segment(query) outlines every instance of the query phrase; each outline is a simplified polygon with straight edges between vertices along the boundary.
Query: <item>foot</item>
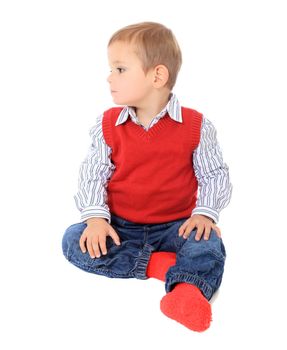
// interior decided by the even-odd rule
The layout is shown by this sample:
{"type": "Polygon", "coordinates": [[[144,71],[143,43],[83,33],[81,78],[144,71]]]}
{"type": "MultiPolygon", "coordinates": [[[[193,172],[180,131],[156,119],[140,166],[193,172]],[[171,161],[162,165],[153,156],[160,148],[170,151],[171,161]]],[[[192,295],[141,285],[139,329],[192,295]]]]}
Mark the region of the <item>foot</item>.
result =
{"type": "Polygon", "coordinates": [[[171,252],[154,252],[156,253],[152,253],[148,264],[146,273],[148,277],[152,277],[158,279],[162,281],[165,281],[165,276],[168,270],[171,266],[175,265],[176,261],[176,254],[171,252]]]}
{"type": "Polygon", "coordinates": [[[182,324],[191,330],[201,332],[209,328],[211,320],[211,307],[207,299],[203,296],[201,292],[196,286],[186,283],[178,283],[172,291],[166,294],[162,299],[160,305],[161,311],[168,317],[182,324]]]}

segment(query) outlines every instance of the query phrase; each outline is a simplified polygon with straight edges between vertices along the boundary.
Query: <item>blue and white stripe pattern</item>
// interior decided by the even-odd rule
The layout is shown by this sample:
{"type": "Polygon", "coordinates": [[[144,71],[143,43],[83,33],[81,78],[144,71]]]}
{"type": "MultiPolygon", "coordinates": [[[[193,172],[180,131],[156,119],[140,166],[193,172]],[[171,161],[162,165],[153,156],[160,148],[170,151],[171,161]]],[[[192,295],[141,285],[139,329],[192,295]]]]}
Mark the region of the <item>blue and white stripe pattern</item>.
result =
{"type": "Polygon", "coordinates": [[[139,125],[140,125],[147,130],[151,128],[153,126],[164,116],[165,116],[167,112],[171,118],[172,119],[176,121],[181,123],[182,119],[181,108],[177,99],[174,94],[172,94],[168,103],[164,109],[154,118],[152,120],[148,127],[144,127],[140,122],[137,117],[134,109],[130,107],[126,106],[121,112],[117,120],[116,125],[117,126],[124,123],[128,118],[130,116],[133,122],[139,125]]]}
{"type": "MultiPolygon", "coordinates": [[[[216,130],[209,120],[203,117],[201,132],[200,142],[193,155],[193,162],[195,174],[197,178],[199,186],[199,194],[196,206],[191,214],[200,214],[210,217],[216,224],[219,219],[219,213],[229,203],[232,191],[232,186],[229,179],[228,166],[224,163],[221,151],[216,136],[216,130]]],[[[107,183],[113,173],[115,168],[110,159],[111,149],[106,143],[103,135],[102,124],[103,114],[97,118],[96,124],[90,131],[92,142],[88,153],[80,168],[78,186],[78,191],[74,198],[77,206],[81,213],[81,221],[94,217],[106,218],[110,223],[110,212],[107,203],[107,183]]],[[[167,106],[152,120],[149,126],[145,128],[146,130],[154,126],[166,113],[174,120],[178,122],[182,122],[181,108],[176,96],[172,94],[167,106]]],[[[120,114],[115,125],[123,124],[130,116],[133,122],[143,127],[137,117],[133,108],[126,106],[120,114]]]]}

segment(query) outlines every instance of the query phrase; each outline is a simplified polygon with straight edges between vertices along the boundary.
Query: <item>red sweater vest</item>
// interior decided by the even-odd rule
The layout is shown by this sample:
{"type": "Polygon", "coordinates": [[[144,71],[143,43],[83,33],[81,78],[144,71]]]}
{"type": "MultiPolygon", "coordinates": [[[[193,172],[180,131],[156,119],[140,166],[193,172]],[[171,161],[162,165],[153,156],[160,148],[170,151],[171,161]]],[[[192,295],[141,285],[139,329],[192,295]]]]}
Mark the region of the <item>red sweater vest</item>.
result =
{"type": "Polygon", "coordinates": [[[107,186],[108,202],[111,213],[133,222],[147,224],[162,223],[189,217],[196,203],[198,186],[193,167],[193,152],[199,143],[202,115],[196,111],[182,107],[183,122],[179,123],[173,120],[167,115],[161,119],[157,124],[147,131],[129,119],[123,124],[115,126],[117,119],[122,108],[115,107],[105,112],[103,119],[103,132],[105,140],[112,150],[111,160],[115,166],[115,170],[107,186]]]}

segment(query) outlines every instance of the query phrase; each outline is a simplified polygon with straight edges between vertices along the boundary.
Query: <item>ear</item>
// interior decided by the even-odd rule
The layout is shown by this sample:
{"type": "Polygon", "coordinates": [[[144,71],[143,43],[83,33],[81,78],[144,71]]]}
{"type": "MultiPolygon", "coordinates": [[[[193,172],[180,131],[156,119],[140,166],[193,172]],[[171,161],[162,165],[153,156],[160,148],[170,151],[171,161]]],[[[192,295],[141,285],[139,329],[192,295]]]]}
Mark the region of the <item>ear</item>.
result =
{"type": "Polygon", "coordinates": [[[169,72],[166,66],[164,65],[158,65],[154,68],[153,73],[153,81],[154,87],[159,88],[164,87],[166,84],[169,78],[169,72]]]}

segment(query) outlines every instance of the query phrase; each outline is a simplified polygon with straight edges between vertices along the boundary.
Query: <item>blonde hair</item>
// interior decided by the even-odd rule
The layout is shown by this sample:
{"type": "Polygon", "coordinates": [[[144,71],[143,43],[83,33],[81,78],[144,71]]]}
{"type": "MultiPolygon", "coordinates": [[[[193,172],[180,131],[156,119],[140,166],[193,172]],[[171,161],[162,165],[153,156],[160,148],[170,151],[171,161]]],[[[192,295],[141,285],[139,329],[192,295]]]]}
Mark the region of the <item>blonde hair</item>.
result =
{"type": "Polygon", "coordinates": [[[161,64],[167,67],[169,74],[169,78],[167,82],[167,86],[172,89],[176,81],[177,76],[181,66],[182,60],[181,50],[175,37],[170,29],[159,23],[151,22],[143,22],[141,23],[133,24],[120,29],[113,34],[108,43],[109,47],[113,42],[120,41],[130,43],[135,45],[136,54],[137,54],[142,63],[144,72],[146,73],[151,69],[161,64]]]}

